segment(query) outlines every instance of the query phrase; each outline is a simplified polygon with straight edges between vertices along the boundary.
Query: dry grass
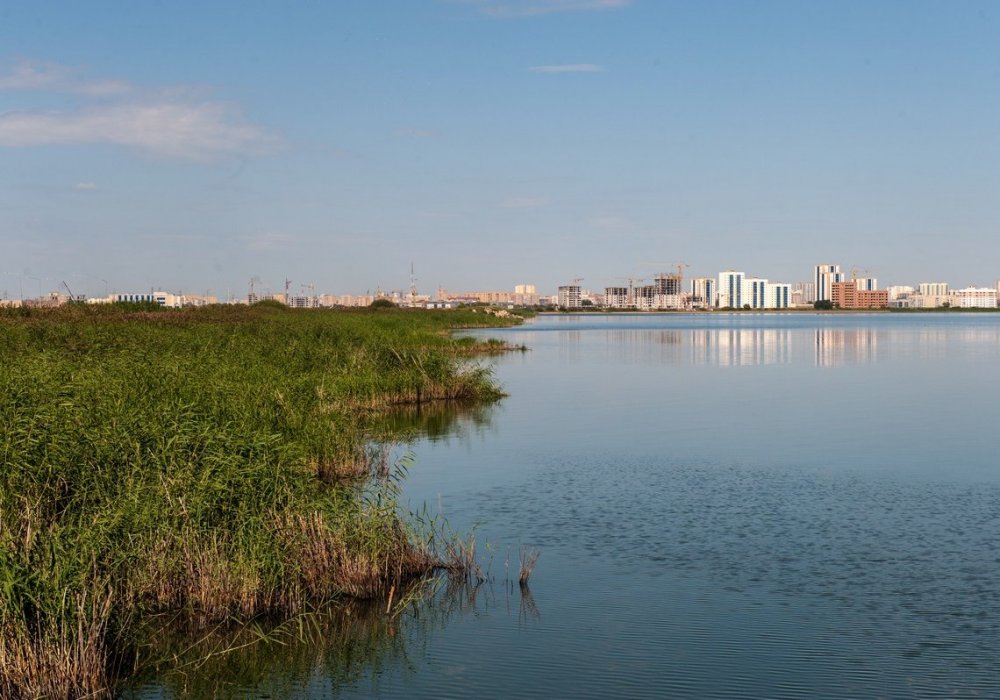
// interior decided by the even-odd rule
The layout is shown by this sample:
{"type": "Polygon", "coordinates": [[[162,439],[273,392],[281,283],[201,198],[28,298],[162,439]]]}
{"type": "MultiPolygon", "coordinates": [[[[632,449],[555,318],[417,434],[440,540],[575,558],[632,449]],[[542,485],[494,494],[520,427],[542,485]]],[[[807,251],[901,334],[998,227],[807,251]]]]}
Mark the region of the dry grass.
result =
{"type": "Polygon", "coordinates": [[[519,560],[519,583],[523,586],[527,584],[530,577],[540,556],[540,551],[530,548],[522,547],[520,551],[519,560]]]}
{"type": "Polygon", "coordinates": [[[112,698],[111,690],[120,670],[111,666],[108,648],[113,605],[112,595],[106,591],[95,595],[79,594],[66,602],[63,614],[32,624],[11,615],[0,622],[0,696],[8,700],[90,698],[112,698]]]}

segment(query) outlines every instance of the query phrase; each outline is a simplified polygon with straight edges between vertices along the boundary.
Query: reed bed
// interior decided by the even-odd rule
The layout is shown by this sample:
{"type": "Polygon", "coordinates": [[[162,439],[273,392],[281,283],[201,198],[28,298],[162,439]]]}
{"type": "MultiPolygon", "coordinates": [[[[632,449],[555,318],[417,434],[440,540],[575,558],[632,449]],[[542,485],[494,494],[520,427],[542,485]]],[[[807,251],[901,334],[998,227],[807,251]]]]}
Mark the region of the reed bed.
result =
{"type": "Polygon", "coordinates": [[[477,341],[454,340],[445,332],[452,326],[501,325],[510,321],[467,312],[360,311],[356,312],[296,311],[267,306],[221,307],[179,312],[135,307],[71,308],[0,312],[0,698],[111,697],[119,679],[139,670],[135,631],[149,615],[170,612],[199,623],[295,613],[339,596],[375,597],[443,563],[432,542],[415,538],[396,507],[397,491],[382,453],[372,450],[366,414],[399,403],[423,403],[445,397],[487,402],[501,395],[486,369],[465,358],[474,353],[477,341]]]}

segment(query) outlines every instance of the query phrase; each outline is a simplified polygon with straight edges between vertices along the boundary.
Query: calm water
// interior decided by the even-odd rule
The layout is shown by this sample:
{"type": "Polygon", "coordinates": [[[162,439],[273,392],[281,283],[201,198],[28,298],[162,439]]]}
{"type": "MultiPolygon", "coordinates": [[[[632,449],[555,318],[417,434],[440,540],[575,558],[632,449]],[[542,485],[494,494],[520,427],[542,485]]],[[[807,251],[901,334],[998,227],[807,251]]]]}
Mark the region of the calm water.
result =
{"type": "Polygon", "coordinates": [[[496,375],[510,395],[502,404],[467,415],[423,417],[431,436],[416,442],[406,492],[411,506],[442,514],[458,530],[474,528],[494,582],[473,590],[445,590],[393,620],[370,608],[340,610],[304,642],[289,641],[137,688],[140,698],[206,694],[240,697],[538,697],[815,698],[1000,697],[1000,467],[996,426],[1000,381],[1000,315],[790,315],[544,316],[518,329],[488,332],[532,349],[496,360],[496,375]],[[521,544],[542,550],[528,592],[504,584],[506,560],[515,564],[521,544]]]}

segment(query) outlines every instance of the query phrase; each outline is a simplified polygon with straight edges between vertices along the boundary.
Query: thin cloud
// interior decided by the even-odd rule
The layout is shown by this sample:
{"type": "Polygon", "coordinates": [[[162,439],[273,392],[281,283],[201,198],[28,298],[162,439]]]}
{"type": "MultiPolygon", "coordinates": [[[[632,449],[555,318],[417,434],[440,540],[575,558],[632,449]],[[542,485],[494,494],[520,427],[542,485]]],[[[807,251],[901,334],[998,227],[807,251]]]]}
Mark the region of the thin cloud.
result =
{"type": "Polygon", "coordinates": [[[32,61],[20,59],[4,72],[0,72],[0,90],[21,91],[45,91],[76,94],[95,97],[117,95],[132,91],[132,86],[125,80],[88,80],[80,78],[81,69],[44,61],[32,61]]]}
{"type": "Polygon", "coordinates": [[[632,5],[632,0],[465,0],[466,4],[470,4],[476,6],[482,14],[496,18],[515,18],[539,16],[565,12],[592,11],[619,9],[632,5]]]}
{"type": "Polygon", "coordinates": [[[604,71],[603,66],[595,64],[585,63],[579,64],[565,64],[543,65],[533,66],[529,68],[529,72],[540,73],[554,74],[571,73],[599,73],[604,71]]]}
{"type": "Polygon", "coordinates": [[[97,183],[92,182],[79,182],[73,188],[79,191],[93,191],[98,189],[97,183]]]}
{"type": "Polygon", "coordinates": [[[122,146],[160,157],[207,161],[226,156],[244,156],[269,152],[281,143],[277,136],[246,120],[236,106],[211,97],[209,89],[184,85],[139,91],[123,80],[79,80],[80,69],[48,62],[19,60],[7,73],[0,71],[0,90],[35,91],[77,95],[77,105],[58,111],[30,109],[0,113],[0,147],[21,148],[50,145],[107,144],[122,146]]]}
{"type": "Polygon", "coordinates": [[[128,147],[156,156],[203,161],[213,160],[223,156],[260,154],[272,150],[280,141],[261,128],[246,121],[235,107],[223,102],[174,100],[152,98],[111,104],[99,104],[63,112],[41,111],[0,113],[0,147],[22,148],[47,145],[110,144],[128,147]]]}

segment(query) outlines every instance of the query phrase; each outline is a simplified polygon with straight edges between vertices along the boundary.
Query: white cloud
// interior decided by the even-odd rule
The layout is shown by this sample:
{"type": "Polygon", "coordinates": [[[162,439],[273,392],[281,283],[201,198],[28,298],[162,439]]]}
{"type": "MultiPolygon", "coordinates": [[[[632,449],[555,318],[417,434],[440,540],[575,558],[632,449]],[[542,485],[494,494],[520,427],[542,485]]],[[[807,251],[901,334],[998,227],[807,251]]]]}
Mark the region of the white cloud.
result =
{"type": "Polygon", "coordinates": [[[512,18],[538,16],[564,12],[605,10],[622,8],[631,4],[633,0],[458,0],[475,6],[485,15],[497,18],[512,18]]]}
{"type": "Polygon", "coordinates": [[[98,189],[97,183],[91,182],[80,182],[75,185],[74,189],[81,191],[93,191],[98,189]]]}
{"type": "Polygon", "coordinates": [[[4,73],[0,73],[0,90],[39,90],[77,94],[96,97],[122,94],[131,91],[132,87],[128,82],[120,80],[84,80],[79,77],[80,69],[43,61],[31,61],[22,59],[17,61],[4,73]]]}
{"type": "Polygon", "coordinates": [[[537,73],[548,73],[552,74],[567,73],[596,73],[605,71],[602,65],[592,64],[587,63],[583,64],[566,64],[544,65],[533,66],[529,68],[529,71],[537,73]]]}
{"type": "Polygon", "coordinates": [[[540,197],[515,197],[506,199],[501,204],[502,207],[508,209],[523,209],[536,208],[547,204],[547,199],[540,197]]]}
{"type": "Polygon", "coordinates": [[[251,155],[269,151],[281,141],[266,130],[247,121],[234,105],[212,98],[209,90],[190,86],[172,86],[153,91],[138,91],[122,80],[77,80],[78,69],[42,62],[21,60],[6,74],[0,72],[0,90],[34,90],[78,95],[79,99],[76,106],[60,111],[25,110],[0,113],[0,147],[20,148],[45,145],[112,144],[131,148],[156,156],[207,161],[230,155],[251,155]]]}
{"type": "Polygon", "coordinates": [[[244,120],[235,108],[225,103],[208,101],[192,102],[182,100],[149,99],[111,104],[100,104],[64,112],[10,112],[0,115],[0,147],[24,147],[59,144],[84,144],[105,143],[135,148],[154,155],[197,160],[210,160],[227,155],[252,154],[263,152],[276,145],[277,139],[258,127],[244,120]]]}

